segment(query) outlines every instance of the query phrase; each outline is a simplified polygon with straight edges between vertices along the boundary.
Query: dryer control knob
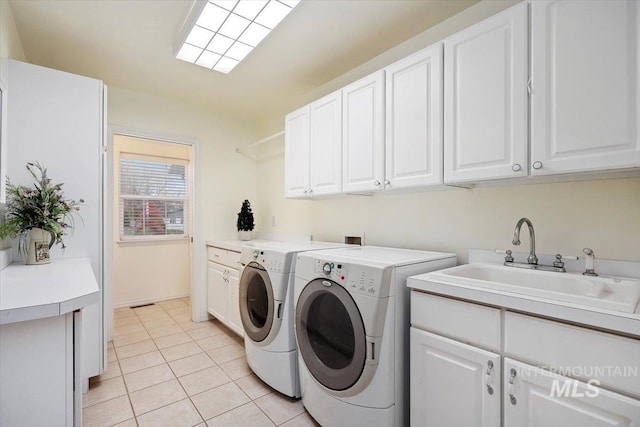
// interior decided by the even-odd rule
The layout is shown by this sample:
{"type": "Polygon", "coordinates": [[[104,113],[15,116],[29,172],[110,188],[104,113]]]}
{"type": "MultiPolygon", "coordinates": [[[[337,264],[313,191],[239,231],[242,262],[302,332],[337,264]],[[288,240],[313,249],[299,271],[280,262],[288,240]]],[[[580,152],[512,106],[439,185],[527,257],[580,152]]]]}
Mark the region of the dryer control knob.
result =
{"type": "Polygon", "coordinates": [[[256,259],[257,259],[258,255],[259,255],[259,251],[258,250],[254,250],[253,253],[253,258],[256,259]]]}
{"type": "Polygon", "coordinates": [[[331,273],[332,269],[332,267],[330,263],[325,263],[323,266],[323,272],[328,275],[331,273]]]}

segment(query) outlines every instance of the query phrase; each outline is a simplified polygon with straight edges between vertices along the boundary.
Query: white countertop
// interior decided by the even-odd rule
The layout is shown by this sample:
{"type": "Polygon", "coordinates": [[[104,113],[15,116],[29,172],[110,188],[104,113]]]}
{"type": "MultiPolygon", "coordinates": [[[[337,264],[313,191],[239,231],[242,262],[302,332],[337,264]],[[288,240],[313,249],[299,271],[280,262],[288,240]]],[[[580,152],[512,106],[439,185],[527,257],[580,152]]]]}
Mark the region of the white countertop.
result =
{"type": "Polygon", "coordinates": [[[89,305],[99,302],[99,288],[88,258],[54,259],[50,264],[40,265],[26,265],[22,263],[11,264],[0,272],[0,325],[48,317],[59,316],[82,308],[89,305]]]}
{"type": "Polygon", "coordinates": [[[241,252],[243,246],[250,246],[252,247],[263,243],[267,243],[274,242],[274,240],[269,240],[256,239],[252,240],[246,241],[239,240],[217,241],[206,241],[206,245],[209,246],[223,249],[236,252],[241,252]]]}
{"type": "Polygon", "coordinates": [[[640,313],[625,313],[562,302],[557,302],[531,296],[492,289],[443,281],[436,279],[429,272],[421,275],[408,278],[407,286],[415,290],[466,300],[531,314],[604,329],[640,337],[640,313]]]}

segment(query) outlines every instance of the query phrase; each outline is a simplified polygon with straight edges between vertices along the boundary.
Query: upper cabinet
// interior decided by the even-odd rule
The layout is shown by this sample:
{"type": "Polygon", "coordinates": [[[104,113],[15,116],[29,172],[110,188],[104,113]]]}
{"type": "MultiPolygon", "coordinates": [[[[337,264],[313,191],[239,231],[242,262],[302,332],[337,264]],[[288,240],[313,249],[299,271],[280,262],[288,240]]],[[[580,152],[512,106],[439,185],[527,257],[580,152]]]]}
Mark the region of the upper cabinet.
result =
{"type": "Polygon", "coordinates": [[[341,91],[337,91],[287,115],[285,119],[285,196],[291,198],[304,198],[337,194],[341,192],[342,177],[341,162],[342,156],[342,104],[341,91]]]}
{"type": "Polygon", "coordinates": [[[425,186],[442,183],[443,176],[442,167],[442,113],[443,105],[442,82],[442,43],[437,44],[418,52],[391,65],[386,68],[386,93],[385,188],[394,189],[425,186]]]}
{"type": "Polygon", "coordinates": [[[342,91],[337,91],[314,102],[309,106],[310,112],[310,139],[310,196],[320,196],[341,193],[342,184],[342,91]]]}
{"type": "Polygon", "coordinates": [[[384,173],[384,72],[381,70],[349,85],[342,89],[343,109],[343,147],[342,151],[343,169],[343,189],[344,193],[367,192],[383,188],[384,173]]]}
{"type": "Polygon", "coordinates": [[[535,1],[531,3],[531,48],[532,56],[531,71],[532,83],[531,106],[531,174],[535,175],[631,167],[640,165],[640,118],[638,90],[638,78],[640,71],[638,59],[639,41],[640,4],[636,1],[565,1],[535,1]]]}
{"type": "Polygon", "coordinates": [[[287,115],[285,119],[285,197],[293,198],[306,197],[309,189],[309,106],[305,106],[287,115]]]}
{"type": "Polygon", "coordinates": [[[444,90],[445,96],[444,131],[444,182],[459,182],[523,176],[527,176],[527,133],[528,113],[527,80],[528,76],[527,63],[528,42],[527,35],[527,3],[522,3],[456,34],[444,41],[444,90]]]}

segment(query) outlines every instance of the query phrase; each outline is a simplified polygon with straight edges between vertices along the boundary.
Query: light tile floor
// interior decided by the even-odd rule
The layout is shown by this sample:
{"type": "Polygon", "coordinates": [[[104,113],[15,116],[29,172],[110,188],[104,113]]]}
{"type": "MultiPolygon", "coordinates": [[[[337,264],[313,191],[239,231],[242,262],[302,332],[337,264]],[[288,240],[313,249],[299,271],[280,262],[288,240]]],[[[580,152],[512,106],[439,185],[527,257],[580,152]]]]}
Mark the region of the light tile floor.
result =
{"type": "Polygon", "coordinates": [[[126,308],[116,309],[114,313],[114,340],[108,344],[108,369],[98,377],[91,379],[89,392],[83,397],[83,426],[165,426],[169,427],[206,426],[278,426],[297,427],[318,425],[306,412],[300,400],[291,399],[270,388],[254,375],[247,364],[242,340],[215,320],[197,323],[190,322],[189,298],[184,298],[133,309],[126,308]]]}

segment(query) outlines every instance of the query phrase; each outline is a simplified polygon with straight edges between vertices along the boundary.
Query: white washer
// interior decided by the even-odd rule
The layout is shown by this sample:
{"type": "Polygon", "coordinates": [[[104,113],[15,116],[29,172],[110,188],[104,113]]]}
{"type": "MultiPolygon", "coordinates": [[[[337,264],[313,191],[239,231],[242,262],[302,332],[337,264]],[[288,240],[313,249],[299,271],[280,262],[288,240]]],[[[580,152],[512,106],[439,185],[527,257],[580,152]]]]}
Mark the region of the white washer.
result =
{"type": "Polygon", "coordinates": [[[240,314],[245,334],[245,346],[247,361],[253,372],[266,383],[283,394],[293,397],[300,397],[297,356],[293,326],[293,288],[295,265],[295,255],[300,252],[343,247],[348,245],[324,242],[266,242],[252,247],[244,246],[241,252],[241,262],[243,269],[239,285],[239,300],[240,314]]]}
{"type": "Polygon", "coordinates": [[[375,247],[370,246],[301,253],[297,257],[296,277],[294,285],[295,327],[298,349],[302,401],[306,409],[324,427],[351,425],[382,426],[403,426],[408,424],[409,394],[409,291],[405,282],[409,276],[455,266],[457,257],[453,254],[375,247]]]}

